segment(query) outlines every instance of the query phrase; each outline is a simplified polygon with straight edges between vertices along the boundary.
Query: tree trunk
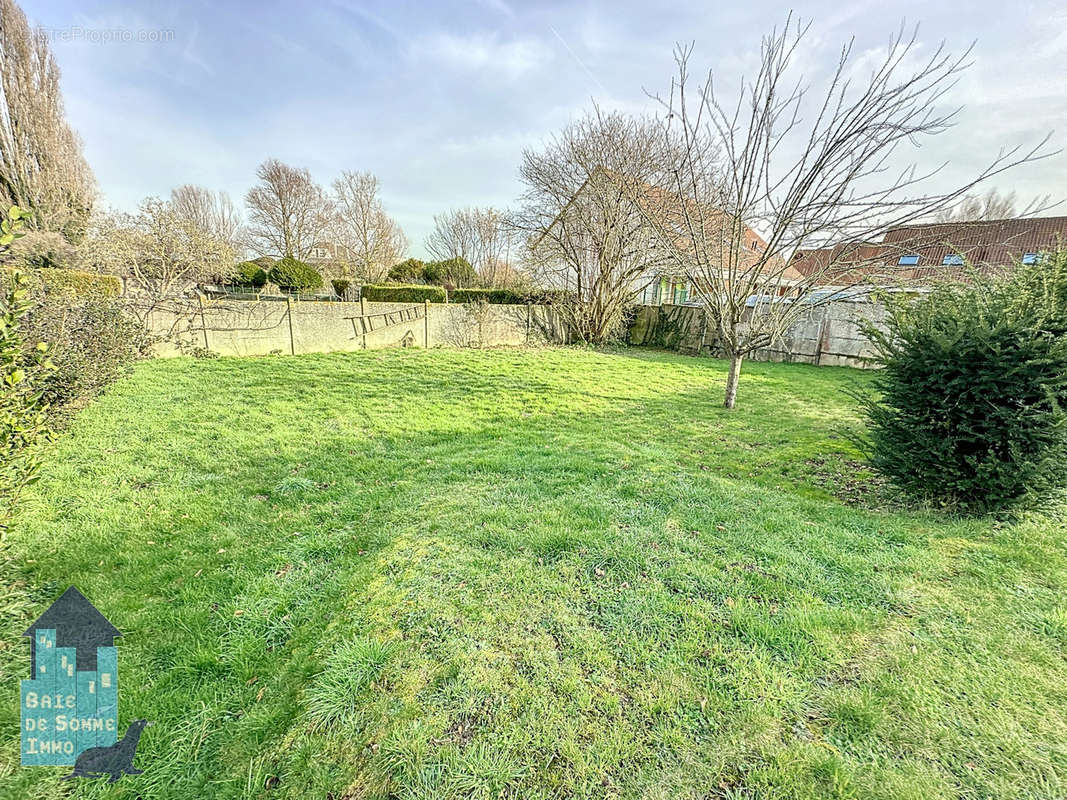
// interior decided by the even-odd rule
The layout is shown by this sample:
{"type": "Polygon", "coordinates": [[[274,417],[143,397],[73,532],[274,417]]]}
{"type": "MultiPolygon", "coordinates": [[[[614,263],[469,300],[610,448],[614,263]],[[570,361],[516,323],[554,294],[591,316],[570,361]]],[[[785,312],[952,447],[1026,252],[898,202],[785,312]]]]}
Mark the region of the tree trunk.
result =
{"type": "Polygon", "coordinates": [[[731,355],[730,367],[727,379],[725,392],[724,407],[727,409],[733,409],[735,405],[738,384],[743,358],[743,354],[735,353],[731,355]]]}

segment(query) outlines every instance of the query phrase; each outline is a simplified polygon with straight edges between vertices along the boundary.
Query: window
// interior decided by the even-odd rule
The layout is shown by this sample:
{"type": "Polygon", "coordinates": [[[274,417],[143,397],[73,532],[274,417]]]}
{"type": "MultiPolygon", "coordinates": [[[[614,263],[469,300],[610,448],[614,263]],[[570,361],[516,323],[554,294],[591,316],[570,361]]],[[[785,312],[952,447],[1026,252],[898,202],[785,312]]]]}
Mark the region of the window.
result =
{"type": "Polygon", "coordinates": [[[1035,264],[1038,259],[1038,253],[1024,253],[1022,257],[1022,264],[1027,265],[1035,264]]]}
{"type": "Polygon", "coordinates": [[[962,255],[956,254],[946,254],[943,259],[942,264],[950,266],[959,266],[965,264],[962,255]]]}
{"type": "Polygon", "coordinates": [[[673,304],[678,305],[684,304],[687,300],[688,290],[686,284],[682,283],[675,284],[673,294],[673,304]]]}
{"type": "Polygon", "coordinates": [[[919,261],[919,255],[915,254],[916,255],[901,255],[898,261],[898,265],[911,266],[917,265],[919,261]]]}

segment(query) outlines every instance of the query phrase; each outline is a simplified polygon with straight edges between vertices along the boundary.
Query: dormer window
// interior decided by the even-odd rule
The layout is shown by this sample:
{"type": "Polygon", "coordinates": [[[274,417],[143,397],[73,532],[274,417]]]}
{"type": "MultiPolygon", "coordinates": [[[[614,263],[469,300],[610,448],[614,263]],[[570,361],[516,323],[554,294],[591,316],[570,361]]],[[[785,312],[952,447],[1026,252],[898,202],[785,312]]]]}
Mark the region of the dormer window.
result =
{"type": "Polygon", "coordinates": [[[919,255],[915,254],[910,255],[901,255],[898,261],[898,265],[905,266],[916,266],[919,262],[919,255]]]}
{"type": "Polygon", "coordinates": [[[1022,257],[1022,264],[1027,265],[1031,265],[1036,263],[1038,259],[1038,253],[1024,253],[1022,257]]]}
{"type": "Polygon", "coordinates": [[[946,266],[960,266],[964,264],[964,259],[962,255],[958,254],[946,254],[943,259],[942,264],[946,266]]]}

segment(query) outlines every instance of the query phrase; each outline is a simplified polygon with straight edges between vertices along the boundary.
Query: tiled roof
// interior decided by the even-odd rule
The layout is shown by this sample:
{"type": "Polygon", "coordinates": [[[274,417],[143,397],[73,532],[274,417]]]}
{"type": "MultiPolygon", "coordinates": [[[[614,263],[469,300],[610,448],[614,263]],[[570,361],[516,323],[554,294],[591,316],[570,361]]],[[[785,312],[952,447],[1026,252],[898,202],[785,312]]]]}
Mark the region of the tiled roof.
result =
{"type": "Polygon", "coordinates": [[[958,278],[966,274],[966,267],[946,262],[946,257],[962,256],[966,262],[983,271],[994,271],[1010,267],[1020,261],[1025,254],[1047,252],[1067,243],[1067,216],[946,223],[935,223],[904,226],[887,231],[881,242],[799,251],[793,256],[792,266],[805,275],[818,274],[834,263],[824,282],[829,284],[865,281],[893,280],[919,283],[958,278]],[[902,256],[919,256],[916,264],[898,264],[902,256]]]}
{"type": "MultiPolygon", "coordinates": [[[[666,216],[662,223],[662,228],[678,230],[679,234],[678,248],[688,249],[684,232],[689,227],[682,222],[683,200],[677,193],[642,182],[640,189],[651,207],[662,211],[666,216]]],[[[705,228],[707,239],[711,241],[720,236],[725,243],[733,233],[723,233],[729,222],[729,217],[722,209],[704,204],[702,214],[698,205],[691,200],[688,207],[695,210],[690,214],[705,228]]],[[[738,269],[742,271],[750,269],[758,260],[767,247],[767,242],[747,224],[742,224],[738,269]]],[[[804,276],[777,256],[763,266],[760,274],[768,274],[788,280],[797,280],[804,276]]],[[[615,181],[619,180],[614,174],[604,171],[615,181]]],[[[700,225],[694,225],[699,230],[700,225]]]]}

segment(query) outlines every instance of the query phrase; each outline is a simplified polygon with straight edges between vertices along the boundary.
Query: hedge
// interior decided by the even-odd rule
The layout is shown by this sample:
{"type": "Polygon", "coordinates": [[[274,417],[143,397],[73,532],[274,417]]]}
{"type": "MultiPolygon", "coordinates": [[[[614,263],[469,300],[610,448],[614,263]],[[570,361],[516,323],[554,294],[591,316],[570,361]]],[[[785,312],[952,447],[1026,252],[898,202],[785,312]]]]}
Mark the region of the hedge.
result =
{"type": "Polygon", "coordinates": [[[231,279],[234,284],[238,286],[258,288],[263,287],[267,280],[267,272],[257,263],[253,261],[245,261],[236,265],[231,279]]]}
{"type": "Polygon", "coordinates": [[[391,267],[388,276],[388,280],[406,283],[423,279],[426,265],[423,261],[413,258],[409,258],[391,267]]]}
{"type": "Polygon", "coordinates": [[[382,285],[376,285],[370,284],[362,286],[361,297],[369,301],[386,302],[402,302],[417,303],[425,301],[436,303],[447,303],[447,295],[444,289],[438,286],[390,284],[382,285]]]}
{"type": "Polygon", "coordinates": [[[563,290],[532,290],[524,291],[509,289],[454,289],[449,294],[449,301],[455,303],[465,303],[483,301],[492,304],[518,304],[551,305],[567,298],[569,294],[563,290]]]}
{"type": "Polygon", "coordinates": [[[287,256],[274,264],[268,274],[270,281],[287,291],[313,291],[322,287],[323,281],[321,274],[306,264],[294,258],[287,256]]]}
{"type": "Polygon", "coordinates": [[[492,304],[524,304],[528,301],[526,293],[508,289],[454,289],[449,295],[450,302],[457,303],[484,302],[492,304]]]}
{"type": "Polygon", "coordinates": [[[446,285],[457,287],[469,287],[478,282],[478,276],[472,265],[465,259],[461,257],[456,257],[450,259],[425,263],[422,279],[431,284],[446,285]]]}
{"type": "MultiPolygon", "coordinates": [[[[118,276],[59,268],[19,269],[25,275],[31,287],[36,284],[47,290],[70,290],[79,297],[96,299],[121,296],[122,284],[118,276]]],[[[16,270],[10,267],[2,267],[3,273],[10,274],[16,270]]]]}

